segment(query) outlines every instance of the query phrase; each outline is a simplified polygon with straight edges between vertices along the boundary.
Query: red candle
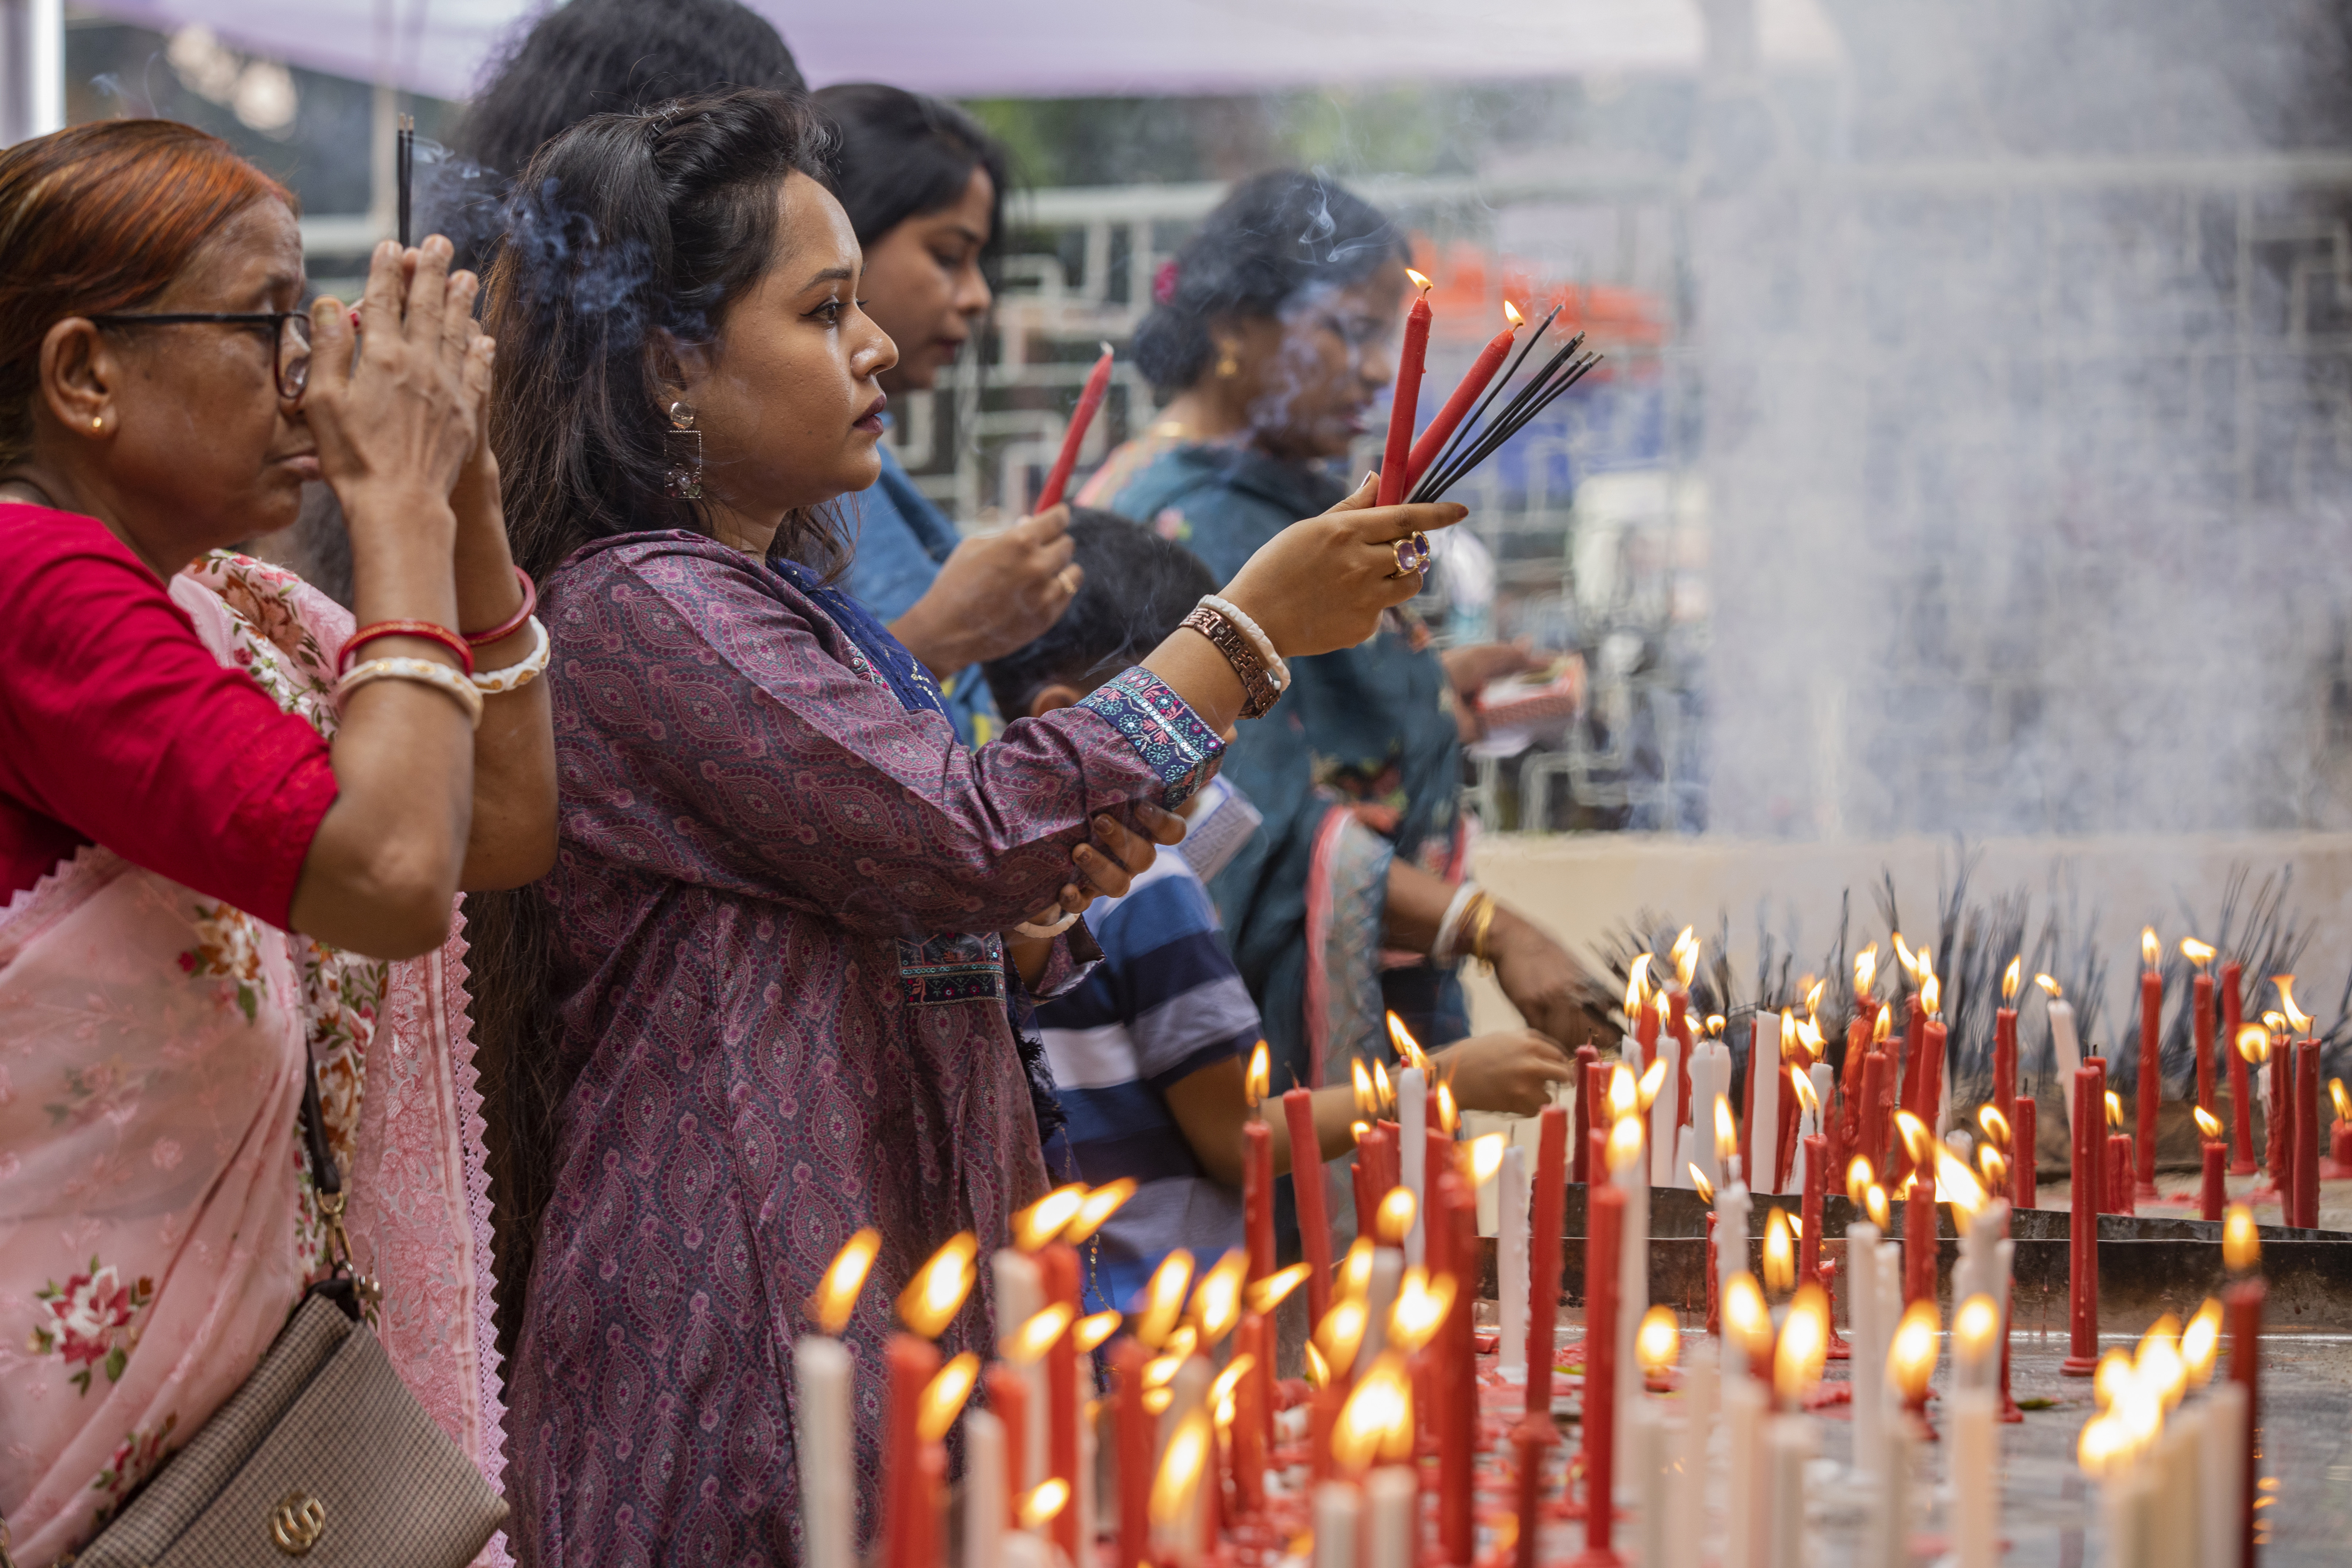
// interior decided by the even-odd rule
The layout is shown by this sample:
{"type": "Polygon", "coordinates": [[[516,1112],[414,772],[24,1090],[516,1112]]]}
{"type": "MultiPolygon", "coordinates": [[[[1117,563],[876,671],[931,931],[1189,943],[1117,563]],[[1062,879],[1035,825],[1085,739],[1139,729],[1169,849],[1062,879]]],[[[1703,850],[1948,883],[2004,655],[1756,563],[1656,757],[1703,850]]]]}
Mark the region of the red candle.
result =
{"type": "Polygon", "coordinates": [[[924,1492],[919,1415],[922,1393],[940,1366],[940,1354],[930,1342],[913,1334],[894,1333],[886,1345],[887,1396],[884,1482],[881,1520],[882,1562],[886,1568],[935,1568],[930,1557],[923,1554],[929,1531],[924,1521],[929,1512],[924,1492]]]}
{"type": "Polygon", "coordinates": [[[1503,305],[1508,325],[1488,341],[1443,407],[1412,445],[1407,462],[1406,493],[1416,484],[1491,381],[1513,346],[1515,332],[1523,322],[1518,310],[1507,301],[1503,305]]]}
{"type": "Polygon", "coordinates": [[[2259,1383],[2259,1337],[2267,1291],[2264,1280],[2255,1276],[2227,1286],[2222,1293],[2225,1320],[2231,1342],[2230,1377],[2246,1389],[2243,1472],[2242,1477],[2242,1544],[2239,1561],[2250,1567],[2255,1563],[2255,1512],[2258,1497],[2256,1456],[2260,1426],[2259,1383]]]}
{"type": "Polygon", "coordinates": [[[1302,1248],[1310,1271],[1307,1282],[1310,1328],[1320,1323],[1329,1303],[1332,1268],[1331,1241],[1324,1181],[1324,1166],[1314,1121],[1311,1089],[1295,1087],[1283,1095],[1283,1107],[1290,1139],[1292,1184],[1302,1248]]]}
{"type": "Polygon", "coordinates": [[[2316,1041],[2305,1039],[2294,1044],[2295,1077],[2294,1154],[2295,1177],[2295,1215],[2291,1223],[2305,1228],[2316,1228],[2318,1215],[2318,1113],[2320,1048],[2316,1041]]]}
{"type": "Polygon", "coordinates": [[[1548,1415],[1527,1414],[1513,1429],[1511,1439],[1517,1453],[1517,1532],[1515,1547],[1515,1568],[1536,1568],[1538,1546],[1542,1526],[1541,1503],[1546,1452],[1558,1439],[1557,1430],[1548,1415]]]}
{"type": "Polygon", "coordinates": [[[2158,1194],[2154,1183],[2158,1115],[2161,1089],[2160,1029],[2163,985],[2161,972],[2151,966],[2143,973],[2141,983],[2141,1046],[2138,1068],[2137,1135],[2137,1164],[2134,1197],[2153,1199],[2158,1194]]]}
{"type": "Polygon", "coordinates": [[[1560,1276],[1568,1120],[1566,1109],[1553,1104],[1540,1111],[1537,1158],[1530,1205],[1529,1296],[1527,1334],[1527,1413],[1549,1425],[1560,1276]]]}
{"type": "Polygon", "coordinates": [[[1864,1068],[1863,1108],[1859,1114],[1860,1134],[1858,1141],[1860,1152],[1870,1160],[1874,1170],[1890,1178],[1885,1161],[1885,1134],[1891,1109],[1891,1060],[1885,1050],[1874,1048],[1868,1052],[1864,1068]]]}
{"type": "Polygon", "coordinates": [[[1822,1215],[1826,1176],[1829,1166],[1828,1140],[1819,1133],[1806,1136],[1802,1141],[1806,1157],[1806,1171],[1801,1191],[1800,1214],[1801,1224],[1799,1279],[1814,1279],[1820,1275],[1822,1215]]]}
{"type": "Polygon", "coordinates": [[[1751,1024],[1751,1044],[1743,1084],[1738,1142],[1742,1174],[1753,1191],[1766,1192],[1771,1171],[1759,1172],[1757,1157],[1758,1144],[1763,1143],[1767,1156],[1772,1153],[1770,1135],[1761,1140],[1756,1137],[1756,1107],[1760,1072],[1779,1070],[1780,1039],[1778,1016],[1759,1007],[1751,1024]]]}
{"type": "Polygon", "coordinates": [[[1691,1106],[1692,1093],[1690,1065],[1694,1037],[1687,1013],[1689,999],[1686,992],[1678,989],[1670,993],[1669,1028],[1678,1045],[1676,1073],[1678,1083],[1677,1110],[1674,1125],[1677,1128],[1692,1124],[1691,1106]]]}
{"type": "Polygon", "coordinates": [[[1074,470],[1084,437],[1105,398],[1113,369],[1113,349],[1107,342],[1101,345],[1100,354],[1087,379],[1066,429],[1060,450],[1042,489],[1034,510],[1041,513],[1060,502],[1074,470]]]}
{"type": "Polygon", "coordinates": [[[1645,1070],[1655,1057],[1655,1047],[1659,1033],[1659,1016],[1654,1006],[1645,1005],[1635,1011],[1635,1037],[1639,1049],[1639,1066],[1634,1070],[1638,1073],[1645,1070]]]}
{"type": "Polygon", "coordinates": [[[2128,1215],[2136,1214],[2136,1195],[2133,1176],[2133,1139],[2131,1134],[2118,1131],[2109,1137],[2110,1162],[2107,1168],[2106,1189],[2112,1207],[2110,1212],[2128,1215]]]}
{"type": "MultiPolygon", "coordinates": [[[[1865,1103],[1864,1066],[1870,1051],[1872,1035],[1871,1005],[1866,996],[1861,999],[1860,1009],[1849,1026],[1846,1050],[1840,1082],[1843,1103],[1834,1124],[1841,1131],[1841,1140],[1847,1159],[1865,1146],[1862,1128],[1862,1112],[1865,1103]]],[[[1845,1162],[1838,1162],[1842,1170],[1845,1162]]]]}
{"type": "Polygon", "coordinates": [[[1590,1177],[1587,1155],[1590,1133],[1595,1122],[1591,1111],[1597,1100],[1601,1078],[1597,1049],[1589,1043],[1578,1047],[1576,1054],[1577,1072],[1573,1081],[1577,1089],[1574,1120],[1573,1169],[1572,1179],[1579,1184],[1584,1184],[1590,1177]]]}
{"type": "Polygon", "coordinates": [[[2352,1123],[2339,1119],[2333,1122],[2331,1129],[2330,1161],[2337,1168],[2333,1173],[2337,1176],[2352,1175],[2352,1123]]]}
{"type": "Polygon", "coordinates": [[[1603,1181],[1589,1188],[1586,1256],[1584,1276],[1587,1302],[1581,1432],[1586,1481],[1586,1550],[1578,1560],[1580,1568],[1595,1568],[1619,1561],[1612,1549],[1614,1417],[1621,1237],[1627,1198],[1623,1190],[1603,1181]]]}
{"type": "MultiPolygon", "coordinates": [[[[1334,1468],[1332,1433],[1349,1390],[1346,1378],[1336,1373],[1325,1386],[1313,1392],[1309,1410],[1309,1460],[1312,1479],[1318,1482],[1331,1478],[1334,1468]]],[[[1146,1470],[1150,1466],[1147,1450],[1146,1470]]]]}
{"type": "Polygon", "coordinates": [[[900,1533],[905,1568],[930,1568],[940,1562],[940,1515],[948,1473],[944,1442],[921,1443],[915,1465],[914,1500],[900,1533]]]}
{"type": "Polygon", "coordinates": [[[2214,1020],[2214,990],[2212,976],[2200,964],[2192,981],[2192,1036],[2196,1067],[2197,1104],[2211,1111],[2214,1089],[2211,1055],[2214,1020]]]}
{"type": "MultiPolygon", "coordinates": [[[[1927,1015],[1922,998],[1916,993],[1907,999],[1906,1025],[1899,1066],[1902,1079],[1895,1099],[1900,1107],[1927,1121],[1932,1114],[1918,1104],[1924,1087],[1927,1015]]],[[[1888,1141],[1886,1152],[1892,1170],[1892,1183],[1898,1191],[1908,1184],[1913,1170],[1908,1146],[1898,1137],[1888,1141]]]]}
{"type": "Polygon", "coordinates": [[[2103,1076],[2093,1064],[2077,1068],[2073,1083],[2069,1294],[2070,1353],[2061,1367],[2063,1376],[2094,1376],[2098,1356],[2097,1245],[2097,1172],[2105,1158],[2103,1076]]]}
{"type": "Polygon", "coordinates": [[[983,1378],[988,1406],[1003,1426],[1004,1468],[1009,1503],[1008,1518],[1017,1518],[1019,1500],[1026,1490],[1027,1384],[1022,1374],[1008,1364],[999,1362],[991,1363],[983,1378]]]}
{"type": "MultiPolygon", "coordinates": [[[[1943,1076],[1948,1032],[1947,1026],[1939,1020],[1931,1020],[1923,1025],[1921,1062],[1923,1080],[1922,1101],[1916,1112],[1931,1130],[1938,1128],[1942,1108],[1943,1076]]],[[[1932,1181],[1932,1169],[1927,1173],[1932,1181]]]]}
{"type": "Polygon", "coordinates": [[[2092,1162],[2091,1180],[2094,1213],[2110,1213],[2109,1183],[2108,1173],[2112,1159],[2105,1142],[2107,1122],[2105,1119],[2106,1066],[2104,1057],[2093,1057],[2085,1062],[2098,1076],[2098,1096],[2095,1103],[2095,1126],[2098,1134],[2097,1158],[2092,1162]]]}
{"type": "Polygon", "coordinates": [[[1255,1283],[1275,1272],[1275,1223],[1273,1203],[1274,1174],[1270,1127],[1262,1120],[1254,1119],[1244,1123],[1244,1197],[1249,1280],[1255,1283]]]}
{"type": "MultiPolygon", "coordinates": [[[[1073,1333],[1066,1328],[1045,1351],[1046,1366],[1048,1451],[1045,1476],[1068,1485],[1070,1501],[1051,1522],[1052,1537],[1071,1563],[1079,1562],[1077,1536],[1078,1436],[1079,1399],[1076,1345],[1073,1333]]],[[[1073,1322],[1081,1310],[1079,1258],[1076,1247],[1057,1242],[1042,1249],[1039,1256],[1044,1298],[1048,1305],[1060,1302],[1071,1308],[1073,1322]]],[[[927,1563],[904,1564],[900,1568],[932,1568],[927,1563]]]]}
{"type": "MultiPolygon", "coordinates": [[[[1777,1121],[1774,1148],[1773,1189],[1776,1193],[1786,1192],[1792,1169],[1799,1105],[1796,1091],[1785,1075],[1779,1089],[1777,1121]]],[[[1783,1068],[1784,1075],[1796,1070],[1791,1067],[1783,1068]]]]}
{"type": "Polygon", "coordinates": [[[1374,1135],[1368,1133],[1360,1144],[1350,1170],[1359,1240],[1372,1241],[1376,1239],[1375,1221],[1378,1198],[1374,1191],[1374,1172],[1369,1151],[1363,1146],[1374,1135]]]}
{"type": "Polygon", "coordinates": [[[2257,1169],[2253,1154],[2250,1080],[2247,1065],[2236,1049],[2236,1037],[2242,1023],[2242,966],[2231,960],[2221,964],[2221,1001],[2222,1020],[2221,1049],[2226,1061],[2232,1105],[2232,1174],[2253,1174],[2257,1169]]]}
{"type": "Polygon", "coordinates": [[[2013,1151],[2016,1122],[2016,1071],[2017,1058],[2016,1028],[2017,1015],[2013,1007],[2005,1005],[1996,1011],[1993,1060],[1993,1103],[2011,1131],[2013,1151]]]}
{"type": "Polygon", "coordinates": [[[1420,385],[1433,316],[1427,299],[1431,280],[1408,268],[1408,275],[1420,292],[1408,312],[1392,392],[1392,404],[1380,479],[1378,504],[1388,507],[1402,502],[1409,492],[1412,448],[1420,385]]]}
{"type": "Polygon", "coordinates": [[[1474,1301],[1476,1293],[1477,1203],[1470,1183],[1450,1167],[1438,1177],[1433,1194],[1434,1210],[1444,1217],[1444,1254],[1442,1263],[1433,1245],[1429,1268],[1451,1272],[1457,1285],[1448,1317],[1433,1348],[1436,1352],[1436,1407],[1434,1427],[1439,1447],[1439,1538],[1444,1562],[1465,1568],[1475,1561],[1474,1465],[1477,1442],[1477,1394],[1474,1301]]]}
{"type": "Polygon", "coordinates": [[[1931,1174],[1924,1174],[1913,1184],[1906,1207],[1904,1247],[1905,1305],[1920,1300],[1935,1301],[1937,1289],[1937,1255],[1939,1245],[1937,1208],[1931,1174]]]}
{"type": "Polygon", "coordinates": [[[1272,1369],[1273,1349],[1265,1317],[1257,1312],[1245,1312],[1235,1328],[1234,1354],[1253,1357],[1252,1369],[1239,1379],[1234,1391],[1234,1416],[1231,1428],[1231,1459],[1237,1514],[1249,1517],[1261,1511],[1265,1500],[1265,1483],[1272,1414],[1265,1385],[1272,1369]]]}
{"type": "Polygon", "coordinates": [[[2226,1201],[2224,1170],[2228,1151],[2225,1142],[2210,1140],[2201,1143],[2200,1216],[2207,1221],[2217,1222],[2222,1220],[2226,1201]]]}
{"type": "Polygon", "coordinates": [[[2273,1040],[2269,1061],[2271,1071],[2271,1093],[2266,1116],[2266,1150],[2271,1184],[2284,1206],[2293,1185],[2293,1152],[2294,1132],[2292,1066],[2293,1049],[2288,1040],[2273,1040]]]}
{"type": "MultiPolygon", "coordinates": [[[[1117,1380],[1115,1433],[1118,1511],[1117,1548],[1120,1563],[1129,1568],[1150,1561],[1149,1509],[1155,1419],[1144,1405],[1144,1375],[1149,1355],[1139,1342],[1124,1334],[1113,1347],[1110,1359],[1117,1380]]],[[[1328,1455],[1328,1443],[1318,1446],[1328,1455]]]]}
{"type": "Polygon", "coordinates": [[[2021,1211],[2038,1208],[2037,1130],[2038,1108],[2036,1100],[2030,1097],[2015,1100],[2016,1119],[2012,1126],[2011,1169],[2013,1207],[2021,1211]]]}

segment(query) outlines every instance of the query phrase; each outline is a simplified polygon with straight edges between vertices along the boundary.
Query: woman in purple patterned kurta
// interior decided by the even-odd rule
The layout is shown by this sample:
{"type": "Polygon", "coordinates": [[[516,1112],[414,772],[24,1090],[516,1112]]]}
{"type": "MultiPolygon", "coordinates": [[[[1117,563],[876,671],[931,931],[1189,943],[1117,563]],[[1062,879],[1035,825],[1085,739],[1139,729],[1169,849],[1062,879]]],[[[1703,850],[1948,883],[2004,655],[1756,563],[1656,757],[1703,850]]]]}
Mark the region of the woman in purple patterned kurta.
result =
{"type": "MultiPolygon", "coordinates": [[[[879,1354],[895,1294],[928,1253],[961,1229],[998,1246],[1011,1211],[1044,1190],[1035,1121],[1005,1007],[1015,987],[1043,996],[1075,982],[1092,951],[1082,929],[1008,951],[998,934],[1078,896],[1070,864],[1112,892],[1126,878],[1087,837],[1121,852],[1212,773],[1244,691],[1234,666],[1199,632],[1182,632],[1076,708],[1013,724],[983,753],[961,749],[928,675],[885,630],[808,565],[828,543],[803,510],[873,479],[874,375],[894,351],[850,301],[858,258],[845,218],[805,172],[806,121],[786,100],[751,92],[579,126],[541,153],[490,289],[502,364],[498,442],[520,560],[541,562],[559,760],[561,844],[556,872],[484,921],[485,1034],[504,1043],[509,1204],[544,1157],[545,1199],[511,1373],[515,1537],[525,1563],[780,1562],[798,1557],[791,1346],[816,1278],[851,1233],[873,1224],[884,1245],[845,1338],[863,1367],[855,1401],[860,1499],[878,1492],[879,1354]],[[664,443],[658,410],[692,404],[702,439],[664,443]],[[516,1015],[543,1026],[535,1057],[516,1015]]],[[[1284,654],[1345,645],[1416,586],[1385,541],[1457,519],[1460,508],[1370,509],[1368,493],[1279,537],[1228,586],[1284,654]]],[[[941,1348],[986,1350],[994,1337],[984,1279],[941,1348]]]]}

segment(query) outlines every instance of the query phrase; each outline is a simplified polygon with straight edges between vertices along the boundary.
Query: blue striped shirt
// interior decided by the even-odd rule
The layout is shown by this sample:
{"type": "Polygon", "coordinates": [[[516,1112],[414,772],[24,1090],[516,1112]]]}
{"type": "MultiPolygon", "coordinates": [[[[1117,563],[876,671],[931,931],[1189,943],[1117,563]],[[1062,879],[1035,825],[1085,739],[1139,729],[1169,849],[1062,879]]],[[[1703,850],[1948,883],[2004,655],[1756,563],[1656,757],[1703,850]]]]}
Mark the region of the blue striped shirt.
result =
{"type": "Polygon", "coordinates": [[[1125,1309],[1168,1251],[1189,1248],[1203,1267],[1244,1240],[1240,1193],[1208,1177],[1166,1101],[1165,1089],[1197,1070],[1251,1052],[1261,1034],[1259,1016],[1226,949],[1206,889],[1181,853],[1162,852],[1121,899],[1097,903],[1086,917],[1105,957],[1077,989],[1040,1007],[1037,1016],[1080,1178],[1092,1185],[1132,1176],[1139,1190],[1103,1228],[1087,1288],[1087,1310],[1125,1309]]]}

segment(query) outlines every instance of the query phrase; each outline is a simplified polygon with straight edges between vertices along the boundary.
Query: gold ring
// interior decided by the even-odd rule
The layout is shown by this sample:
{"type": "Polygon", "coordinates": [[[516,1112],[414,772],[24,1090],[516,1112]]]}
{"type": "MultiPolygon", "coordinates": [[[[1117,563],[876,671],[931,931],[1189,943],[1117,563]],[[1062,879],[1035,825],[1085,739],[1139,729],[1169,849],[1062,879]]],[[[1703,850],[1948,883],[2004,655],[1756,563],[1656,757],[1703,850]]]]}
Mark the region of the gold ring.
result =
{"type": "Polygon", "coordinates": [[[1066,565],[1056,574],[1055,582],[1069,595],[1074,596],[1078,590],[1079,584],[1073,581],[1073,574],[1079,569],[1074,564],[1066,565]]]}
{"type": "Polygon", "coordinates": [[[1431,561],[1431,546],[1425,533],[1417,531],[1412,535],[1391,542],[1397,570],[1388,575],[1392,579],[1398,579],[1425,572],[1431,561]]]}

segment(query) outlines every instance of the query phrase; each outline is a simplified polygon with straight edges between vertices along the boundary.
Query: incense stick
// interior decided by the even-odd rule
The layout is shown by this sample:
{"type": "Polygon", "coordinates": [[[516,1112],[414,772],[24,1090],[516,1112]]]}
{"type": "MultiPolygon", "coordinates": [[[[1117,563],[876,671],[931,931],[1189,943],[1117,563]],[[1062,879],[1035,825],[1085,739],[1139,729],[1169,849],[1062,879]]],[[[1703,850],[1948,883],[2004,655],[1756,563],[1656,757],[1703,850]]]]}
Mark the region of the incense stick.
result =
{"type": "Polygon", "coordinates": [[[1413,499],[1420,499],[1420,492],[1433,477],[1443,474],[1475,438],[1475,433],[1497,397],[1503,393],[1564,307],[1556,305],[1521,346],[1502,374],[1490,386],[1469,417],[1459,425],[1443,449],[1433,458],[1417,479],[1413,499]]]}
{"type": "Polygon", "coordinates": [[[395,140],[395,171],[397,241],[404,248],[412,243],[412,198],[414,176],[415,122],[413,115],[402,114],[398,118],[395,140]]]}
{"type": "MultiPolygon", "coordinates": [[[[1473,432],[1457,432],[1456,441],[1433,464],[1410,499],[1416,501],[1434,501],[1486,460],[1591,370],[1603,356],[1596,353],[1576,359],[1588,336],[1581,331],[1549,359],[1536,374],[1523,382],[1491,421],[1473,432]]],[[[1515,361],[1511,370],[1516,374],[1519,363],[1515,361]]]]}

